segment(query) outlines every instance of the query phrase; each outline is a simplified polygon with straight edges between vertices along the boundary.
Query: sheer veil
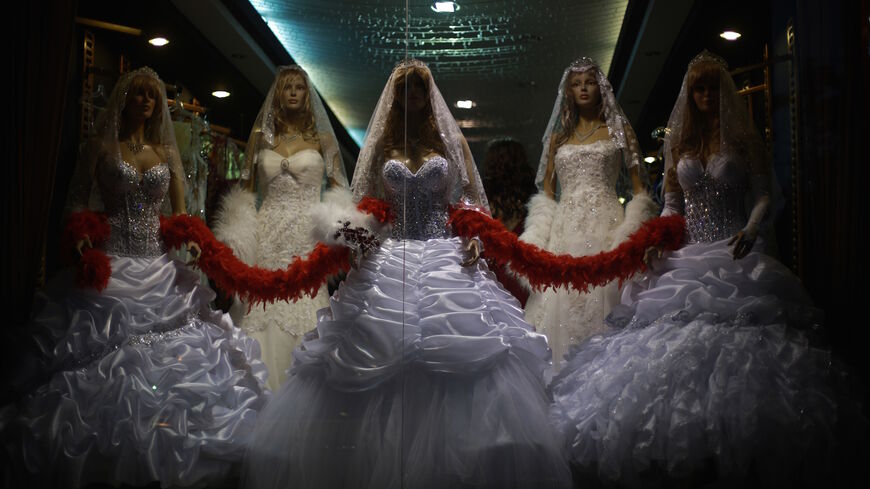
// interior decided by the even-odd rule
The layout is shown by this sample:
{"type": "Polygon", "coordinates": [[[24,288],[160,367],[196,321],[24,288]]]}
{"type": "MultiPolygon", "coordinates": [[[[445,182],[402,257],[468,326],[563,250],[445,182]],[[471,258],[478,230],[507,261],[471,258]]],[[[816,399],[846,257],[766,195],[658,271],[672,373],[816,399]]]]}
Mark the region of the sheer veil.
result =
{"type": "MultiPolygon", "coordinates": [[[[174,128],[169,114],[165,86],[155,71],[148,67],[142,67],[123,75],[118,81],[112,91],[104,111],[99,116],[93,128],[92,137],[82,145],[71,182],[66,204],[66,211],[70,212],[87,208],[101,212],[104,208],[96,177],[97,166],[105,162],[122,160],[119,137],[125,106],[130,89],[134,83],[153,83],[157,92],[153,114],[146,122],[145,139],[148,144],[155,148],[168,165],[174,177],[186,182],[180,156],[176,144],[174,128]]],[[[171,213],[169,199],[165,198],[163,212],[167,214],[171,213]]]]}
{"type": "Polygon", "coordinates": [[[604,118],[611,139],[622,152],[624,162],[623,169],[639,165],[640,159],[640,150],[637,139],[624,113],[616,100],[611,84],[598,65],[591,59],[587,57],[580,57],[569,65],[564,71],[558,86],[557,96],[542,140],[543,147],[535,180],[538,190],[542,189],[549,158],[550,143],[553,136],[564,129],[563,113],[566,109],[566,104],[574,103],[566,97],[567,87],[570,75],[592,70],[598,83],[604,108],[604,118]]]}
{"type": "Polygon", "coordinates": [[[728,71],[728,66],[724,59],[706,50],[692,59],[684,76],[678,97],[668,121],[664,145],[665,167],[665,176],[671,168],[675,168],[681,155],[674,155],[674,150],[683,139],[690,123],[689,115],[691,100],[690,74],[694,68],[703,65],[713,65],[718,68],[719,78],[719,125],[720,151],[730,151],[738,155],[736,162],[744,166],[752,179],[756,192],[770,193],[771,173],[768,156],[762,139],[754,127],[744,102],[741,98],[728,71]]]}
{"type": "Polygon", "coordinates": [[[304,139],[317,139],[320,145],[320,152],[324,162],[324,178],[333,179],[340,185],[347,187],[347,177],[341,157],[339,146],[322,101],[306,72],[298,65],[280,66],[273,82],[261,107],[250,134],[245,153],[245,165],[242,171],[242,182],[249,182],[257,177],[256,169],[259,162],[260,155],[263,150],[275,148],[280,142],[276,130],[276,121],[280,120],[280,104],[276,99],[276,93],[281,90],[280,83],[291,74],[298,74],[305,79],[308,89],[308,111],[311,117],[302,129],[304,139]]]}
{"type": "Polygon", "coordinates": [[[445,158],[449,161],[453,178],[451,198],[452,203],[464,200],[471,202],[488,210],[488,203],[480,177],[470,152],[466,152],[463,135],[436,85],[426,64],[418,60],[411,59],[399,63],[394,69],[380,97],[368,126],[365,141],[360,153],[354,173],[352,184],[354,200],[358,201],[367,195],[379,198],[384,198],[381,182],[380,169],[384,162],[384,147],[385,131],[395,97],[395,86],[399,76],[413,70],[419,70],[428,76],[428,99],[439,135],[445,147],[445,158]]]}

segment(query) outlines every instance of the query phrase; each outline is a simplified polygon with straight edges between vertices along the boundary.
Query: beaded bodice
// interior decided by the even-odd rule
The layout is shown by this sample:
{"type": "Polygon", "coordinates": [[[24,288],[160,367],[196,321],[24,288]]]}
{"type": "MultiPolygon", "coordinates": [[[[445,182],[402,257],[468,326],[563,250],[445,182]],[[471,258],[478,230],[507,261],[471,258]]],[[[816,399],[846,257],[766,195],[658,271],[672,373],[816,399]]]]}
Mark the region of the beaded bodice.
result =
{"type": "Polygon", "coordinates": [[[615,189],[620,169],[620,151],[610,139],[604,139],[590,144],[578,145],[563,145],[558,148],[554,159],[556,174],[560,184],[563,196],[583,194],[585,198],[597,199],[602,198],[615,200],[616,196],[615,189]]]}
{"type": "Polygon", "coordinates": [[[729,238],[742,229],[745,224],[744,200],[749,187],[746,174],[728,153],[719,153],[707,163],[706,168],[696,159],[683,157],[677,165],[677,175],[684,194],[686,224],[690,242],[711,242],[729,238]]]}
{"type": "Polygon", "coordinates": [[[400,160],[391,159],[386,162],[383,169],[383,180],[386,197],[396,215],[391,236],[398,239],[412,239],[421,240],[448,237],[447,222],[450,193],[448,160],[441,156],[433,156],[425,161],[415,174],[400,160]]]}
{"type": "Polygon", "coordinates": [[[141,172],[119,157],[115,162],[108,161],[99,166],[97,179],[111,229],[111,234],[105,246],[105,252],[119,256],[148,257],[158,256],[164,253],[165,249],[159,235],[160,215],[169,186],[170,178],[170,171],[168,163],[161,163],[141,172]]]}

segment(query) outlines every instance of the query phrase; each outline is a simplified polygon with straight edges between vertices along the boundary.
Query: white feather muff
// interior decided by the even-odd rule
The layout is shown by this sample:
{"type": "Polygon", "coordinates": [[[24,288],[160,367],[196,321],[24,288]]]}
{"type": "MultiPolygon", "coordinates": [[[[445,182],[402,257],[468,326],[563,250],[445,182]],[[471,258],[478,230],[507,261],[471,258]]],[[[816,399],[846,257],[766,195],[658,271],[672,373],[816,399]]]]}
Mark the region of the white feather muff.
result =
{"type": "Polygon", "coordinates": [[[248,265],[255,265],[257,260],[257,250],[258,246],[257,233],[257,213],[255,201],[255,194],[236,185],[223,197],[214,218],[213,232],[216,238],[230,247],[238,258],[248,265]]]}
{"type": "Polygon", "coordinates": [[[347,243],[343,235],[336,238],[336,232],[343,227],[345,222],[350,222],[350,228],[362,227],[376,235],[381,236],[389,232],[390,226],[382,224],[372,215],[359,211],[354,202],[352,193],[346,187],[336,186],[328,190],[323,194],[321,202],[312,207],[312,237],[316,241],[331,245],[339,244],[353,247],[353,243],[347,243]]]}
{"type": "Polygon", "coordinates": [[[624,218],[622,223],[613,231],[611,245],[609,249],[615,248],[625,241],[631,234],[638,230],[644,222],[659,215],[659,207],[646,192],[642,192],[633,196],[632,200],[626,205],[624,218]]]}
{"type": "Polygon", "coordinates": [[[528,210],[528,214],[525,221],[524,232],[520,235],[519,239],[523,241],[537,246],[543,249],[548,245],[554,216],[557,206],[556,201],[543,193],[538,193],[532,197],[527,205],[528,210]]]}

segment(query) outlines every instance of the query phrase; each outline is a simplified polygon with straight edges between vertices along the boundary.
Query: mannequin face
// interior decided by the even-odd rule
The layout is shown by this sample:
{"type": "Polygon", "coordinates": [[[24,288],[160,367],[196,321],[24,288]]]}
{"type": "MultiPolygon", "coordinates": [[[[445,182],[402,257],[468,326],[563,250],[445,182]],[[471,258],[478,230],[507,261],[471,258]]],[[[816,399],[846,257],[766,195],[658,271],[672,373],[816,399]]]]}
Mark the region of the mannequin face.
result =
{"type": "Polygon", "coordinates": [[[283,107],[288,110],[295,111],[302,109],[307,101],[308,91],[307,83],[303,76],[297,74],[293,74],[284,82],[281,94],[281,98],[283,107]]]}
{"type": "Polygon", "coordinates": [[[593,70],[588,70],[583,72],[573,73],[569,76],[567,91],[577,107],[582,110],[589,110],[597,108],[601,102],[601,97],[600,88],[593,70]]]}
{"type": "Polygon", "coordinates": [[[692,87],[692,97],[696,107],[700,113],[705,114],[713,115],[718,113],[719,105],[719,87],[718,80],[713,80],[706,78],[701,78],[692,87]]]}
{"type": "Polygon", "coordinates": [[[405,107],[406,102],[408,112],[412,113],[419,112],[424,109],[428,101],[426,94],[426,88],[423,80],[418,74],[410,74],[403,83],[401,80],[396,87],[396,101],[400,106],[405,107]],[[407,97],[406,94],[406,85],[407,87],[407,97]]]}
{"type": "Polygon", "coordinates": [[[141,76],[142,80],[137,79],[133,81],[127,95],[124,111],[127,117],[134,120],[143,121],[148,119],[153,115],[156,104],[157,96],[157,90],[147,78],[141,76]]]}

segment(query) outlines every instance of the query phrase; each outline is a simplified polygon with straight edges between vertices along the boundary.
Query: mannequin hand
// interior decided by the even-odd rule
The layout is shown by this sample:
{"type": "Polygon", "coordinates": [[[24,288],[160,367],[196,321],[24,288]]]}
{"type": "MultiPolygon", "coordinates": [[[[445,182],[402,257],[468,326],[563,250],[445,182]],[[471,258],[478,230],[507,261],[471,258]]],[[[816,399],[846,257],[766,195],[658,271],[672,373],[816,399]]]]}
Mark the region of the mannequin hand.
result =
{"type": "Polygon", "coordinates": [[[76,250],[80,258],[83,254],[83,249],[86,245],[88,248],[93,248],[93,246],[88,235],[86,235],[76,243],[76,250]]]}
{"type": "Polygon", "coordinates": [[[469,258],[462,262],[462,266],[465,267],[473,266],[474,264],[478,262],[481,253],[480,248],[480,243],[478,239],[474,238],[469,241],[465,248],[469,253],[469,258]]]}
{"type": "Polygon", "coordinates": [[[361,257],[362,253],[358,250],[354,248],[350,248],[350,263],[351,267],[355,270],[359,269],[361,261],[361,257]]]}
{"type": "Polygon", "coordinates": [[[648,267],[650,266],[653,259],[662,257],[662,251],[660,247],[654,246],[649,246],[645,251],[643,259],[644,264],[648,267]]]}
{"type": "Polygon", "coordinates": [[[743,258],[752,250],[755,240],[755,235],[745,230],[741,230],[729,240],[728,244],[729,246],[734,245],[733,250],[733,259],[735,260],[743,258]]]}
{"type": "Polygon", "coordinates": [[[189,241],[187,244],[188,251],[191,255],[191,260],[188,264],[196,265],[202,254],[201,249],[197,243],[193,241],[189,241]]]}

